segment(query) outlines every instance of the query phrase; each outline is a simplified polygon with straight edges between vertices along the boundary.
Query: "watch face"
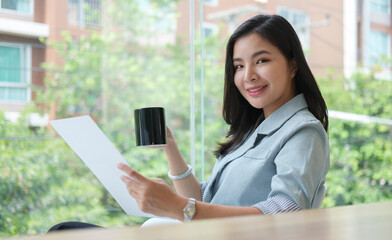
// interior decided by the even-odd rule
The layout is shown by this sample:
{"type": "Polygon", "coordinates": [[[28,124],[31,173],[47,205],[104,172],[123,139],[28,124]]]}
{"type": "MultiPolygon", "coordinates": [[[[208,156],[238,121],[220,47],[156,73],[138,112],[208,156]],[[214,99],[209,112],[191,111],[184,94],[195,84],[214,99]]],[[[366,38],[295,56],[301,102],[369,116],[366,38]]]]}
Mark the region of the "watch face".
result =
{"type": "Polygon", "coordinates": [[[184,216],[184,221],[191,221],[194,216],[196,212],[195,200],[196,199],[190,198],[188,203],[183,210],[184,216]]]}
{"type": "Polygon", "coordinates": [[[187,206],[187,209],[186,207],[185,212],[186,216],[191,217],[195,214],[195,210],[194,206],[187,206]]]}

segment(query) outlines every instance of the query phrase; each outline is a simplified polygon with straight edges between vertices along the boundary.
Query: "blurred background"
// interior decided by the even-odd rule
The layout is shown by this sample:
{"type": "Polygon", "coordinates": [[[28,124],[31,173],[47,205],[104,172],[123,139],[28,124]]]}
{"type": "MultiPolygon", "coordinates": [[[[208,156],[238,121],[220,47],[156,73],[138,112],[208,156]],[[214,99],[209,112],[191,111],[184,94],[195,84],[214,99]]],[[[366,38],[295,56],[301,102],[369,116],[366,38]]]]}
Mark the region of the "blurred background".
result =
{"type": "Polygon", "coordinates": [[[195,167],[195,174],[199,180],[207,180],[216,158],[212,154],[218,141],[222,141],[228,128],[221,116],[225,43],[235,28],[246,19],[259,13],[280,14],[292,24],[300,38],[306,57],[326,100],[330,116],[329,134],[331,153],[331,169],[327,177],[328,192],[322,207],[330,207],[392,200],[392,147],[391,0],[333,0],[327,1],[305,0],[110,0],[0,0],[0,237],[44,233],[54,224],[64,221],[85,221],[107,227],[142,224],[146,218],[127,216],[90,171],[48,124],[50,120],[89,114],[132,166],[146,176],[167,179],[168,167],[162,150],[136,148],[133,124],[133,112],[136,107],[159,106],[166,108],[166,121],[176,138],[184,158],[195,167]]]}

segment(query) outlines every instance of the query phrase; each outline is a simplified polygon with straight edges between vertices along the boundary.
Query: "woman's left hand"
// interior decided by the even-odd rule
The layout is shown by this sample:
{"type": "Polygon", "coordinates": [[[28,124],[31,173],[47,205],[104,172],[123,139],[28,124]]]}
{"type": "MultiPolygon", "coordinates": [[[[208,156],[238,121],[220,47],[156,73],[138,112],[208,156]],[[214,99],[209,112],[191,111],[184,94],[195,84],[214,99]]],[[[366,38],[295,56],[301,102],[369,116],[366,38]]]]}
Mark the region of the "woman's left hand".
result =
{"type": "Polygon", "coordinates": [[[188,202],[188,199],[180,196],[174,192],[172,188],[165,182],[161,179],[150,179],[145,177],[130,167],[125,164],[118,164],[118,168],[123,171],[126,175],[121,176],[121,180],[125,183],[129,193],[136,201],[141,211],[155,215],[160,216],[174,218],[183,221],[183,214],[182,210],[188,202]]]}

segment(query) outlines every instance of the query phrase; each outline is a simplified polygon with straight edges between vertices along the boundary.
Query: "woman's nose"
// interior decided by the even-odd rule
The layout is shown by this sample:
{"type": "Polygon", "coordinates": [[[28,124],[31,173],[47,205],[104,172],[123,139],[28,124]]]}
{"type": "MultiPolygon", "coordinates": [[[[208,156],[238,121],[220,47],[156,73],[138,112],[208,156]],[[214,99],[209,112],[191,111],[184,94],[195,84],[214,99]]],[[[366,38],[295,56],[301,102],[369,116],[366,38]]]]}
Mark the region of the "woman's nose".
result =
{"type": "Polygon", "coordinates": [[[257,79],[257,75],[254,68],[252,66],[248,66],[247,68],[246,66],[244,80],[247,81],[253,81],[257,79]]]}

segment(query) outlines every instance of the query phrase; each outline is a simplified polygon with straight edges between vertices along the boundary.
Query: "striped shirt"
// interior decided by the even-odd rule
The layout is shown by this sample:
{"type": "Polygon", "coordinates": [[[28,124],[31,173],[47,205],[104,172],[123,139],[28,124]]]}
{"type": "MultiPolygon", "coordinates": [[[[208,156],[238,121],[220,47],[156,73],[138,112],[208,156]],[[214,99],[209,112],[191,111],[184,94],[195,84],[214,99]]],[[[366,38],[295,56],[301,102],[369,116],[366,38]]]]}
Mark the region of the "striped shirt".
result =
{"type": "Polygon", "coordinates": [[[265,201],[260,202],[252,206],[257,208],[265,215],[275,214],[285,212],[292,212],[301,210],[301,208],[294,202],[288,198],[283,196],[274,196],[270,198],[269,198],[265,201]]]}

